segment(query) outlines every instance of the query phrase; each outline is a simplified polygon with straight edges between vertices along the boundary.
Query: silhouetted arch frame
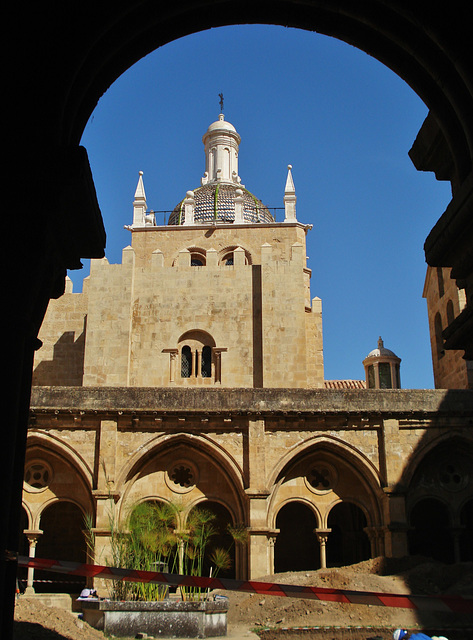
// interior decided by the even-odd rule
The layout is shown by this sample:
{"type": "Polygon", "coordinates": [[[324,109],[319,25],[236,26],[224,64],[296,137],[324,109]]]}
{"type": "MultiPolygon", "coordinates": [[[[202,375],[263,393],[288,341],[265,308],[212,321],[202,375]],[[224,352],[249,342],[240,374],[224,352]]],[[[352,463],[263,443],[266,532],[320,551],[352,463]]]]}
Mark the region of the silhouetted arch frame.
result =
{"type": "Polygon", "coordinates": [[[301,2],[290,0],[255,0],[240,7],[236,14],[234,2],[222,0],[218,3],[207,0],[197,4],[184,0],[177,0],[171,5],[161,5],[158,12],[154,0],[136,0],[125,5],[114,5],[113,16],[104,11],[103,18],[90,15],[90,23],[81,32],[81,45],[76,58],[80,57],[75,74],[70,75],[70,87],[62,96],[63,104],[56,105],[57,112],[62,112],[58,137],[65,146],[78,144],[85,126],[99,99],[119,76],[145,55],[175,39],[210,28],[235,24],[270,24],[304,29],[340,39],[368,53],[392,70],[412,88],[432,112],[440,127],[451,151],[458,183],[462,182],[471,170],[473,153],[473,90],[470,83],[465,34],[469,23],[466,6],[454,3],[448,11],[397,1],[372,0],[364,3],[354,3],[350,0],[316,0],[301,2]],[[447,20],[452,21],[452,29],[445,28],[447,20]]]}

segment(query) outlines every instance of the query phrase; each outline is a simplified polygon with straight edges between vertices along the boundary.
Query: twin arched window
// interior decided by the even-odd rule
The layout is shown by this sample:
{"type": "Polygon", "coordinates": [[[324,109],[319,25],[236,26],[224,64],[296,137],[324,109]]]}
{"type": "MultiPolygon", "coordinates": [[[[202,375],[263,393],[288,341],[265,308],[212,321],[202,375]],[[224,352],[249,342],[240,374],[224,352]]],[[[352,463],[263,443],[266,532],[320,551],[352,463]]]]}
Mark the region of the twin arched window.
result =
{"type": "Polygon", "coordinates": [[[178,346],[178,352],[180,355],[180,378],[193,378],[195,379],[216,377],[216,355],[214,352],[216,345],[214,340],[211,335],[204,331],[198,330],[193,330],[187,332],[181,336],[178,346]]]}
{"type": "Polygon", "coordinates": [[[195,377],[210,378],[212,375],[212,348],[208,345],[204,345],[201,349],[197,348],[194,351],[187,343],[182,347],[181,354],[181,378],[188,378],[195,377]]]}

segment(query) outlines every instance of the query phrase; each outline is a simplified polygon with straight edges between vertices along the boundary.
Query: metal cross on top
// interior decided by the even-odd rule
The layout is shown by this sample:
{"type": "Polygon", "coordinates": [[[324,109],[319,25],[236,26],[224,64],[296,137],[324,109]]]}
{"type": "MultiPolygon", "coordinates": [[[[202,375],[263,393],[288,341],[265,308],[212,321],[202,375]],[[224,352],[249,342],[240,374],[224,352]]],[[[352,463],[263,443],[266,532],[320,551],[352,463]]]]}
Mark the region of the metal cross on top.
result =
{"type": "Polygon", "coordinates": [[[218,96],[219,94],[220,102],[219,100],[220,108],[221,112],[223,113],[224,104],[224,100],[223,93],[219,93],[218,96]]]}

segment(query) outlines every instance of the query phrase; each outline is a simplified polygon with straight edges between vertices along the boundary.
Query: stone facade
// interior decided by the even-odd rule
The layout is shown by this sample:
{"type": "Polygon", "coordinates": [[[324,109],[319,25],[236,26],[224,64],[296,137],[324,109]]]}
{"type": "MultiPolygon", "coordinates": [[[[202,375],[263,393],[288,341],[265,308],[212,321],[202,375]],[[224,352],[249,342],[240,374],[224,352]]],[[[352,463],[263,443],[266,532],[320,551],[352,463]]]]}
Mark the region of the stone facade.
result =
{"type": "Polygon", "coordinates": [[[46,347],[36,355],[33,384],[38,385],[79,384],[86,386],[114,386],[155,387],[200,385],[234,387],[289,387],[315,388],[323,386],[323,365],[321,300],[310,300],[310,270],[306,268],[305,236],[308,227],[296,222],[279,224],[202,226],[148,227],[133,231],[132,245],[124,249],[122,264],[110,265],[106,259],[92,262],[91,273],[85,284],[83,293],[68,293],[51,303],[40,337],[46,347]],[[195,375],[195,351],[201,359],[204,345],[212,348],[210,376],[195,375]],[[180,376],[182,347],[191,346],[194,369],[189,377],[180,376]],[[191,267],[191,257],[199,255],[205,264],[191,267]],[[73,320],[65,331],[64,322],[70,315],[73,320]]]}
{"type": "Polygon", "coordinates": [[[473,361],[464,359],[464,351],[445,349],[443,330],[454,321],[466,307],[466,297],[464,289],[459,289],[454,279],[450,277],[451,268],[428,266],[423,295],[427,303],[435,388],[473,388],[473,361]]]}
{"type": "Polygon", "coordinates": [[[321,299],[311,297],[304,239],[311,228],[297,221],[294,183],[290,166],[284,196],[285,220],[277,224],[265,206],[244,188],[238,175],[237,131],[221,117],[205,133],[206,169],[201,188],[189,192],[171,213],[172,224],[158,227],[147,207],[142,174],[135,195],[130,246],[124,249],[121,265],[95,260],[81,293],[72,293],[71,285],[61,298],[51,301],[39,336],[43,343],[35,358],[24,488],[24,532],[32,555],[85,561],[86,551],[82,534],[84,514],[91,516],[96,537],[95,562],[104,562],[108,552],[111,515],[123,523],[134,504],[149,500],[180,504],[182,529],[191,510],[202,504],[215,513],[220,524],[242,524],[248,531],[248,545],[234,549],[233,575],[254,578],[278,571],[348,564],[378,555],[401,556],[422,548],[433,557],[446,560],[472,559],[473,501],[473,429],[473,397],[469,390],[365,389],[363,381],[324,381],[321,299]]]}
{"type": "Polygon", "coordinates": [[[81,512],[94,514],[98,545],[96,559],[105,557],[111,504],[124,519],[131,505],[143,500],[162,500],[182,504],[184,517],[198,504],[220,504],[226,508],[232,522],[248,526],[249,548],[238,550],[235,569],[238,576],[259,577],[289,563],[309,562],[316,566],[354,561],[376,555],[401,556],[409,552],[409,545],[416,543],[415,535],[409,539],[410,519],[428,495],[448,509],[451,528],[456,532],[449,548],[444,530],[432,542],[434,555],[440,552],[449,559],[467,557],[472,547],[467,515],[473,492],[471,473],[473,433],[470,427],[473,405],[470,391],[403,390],[187,389],[98,388],[36,387],[33,392],[26,472],[34,465],[49,465],[49,480],[36,488],[25,482],[25,504],[28,514],[28,530],[41,531],[43,514],[50,505],[66,500],[78,506],[81,512]],[[291,556],[291,548],[277,542],[291,525],[281,514],[284,507],[295,502],[313,516],[312,556],[291,556]],[[187,470],[188,481],[181,484],[172,478],[178,468],[187,470]],[[458,480],[445,481],[448,472],[458,480]],[[350,513],[340,506],[350,504],[350,513]]]}

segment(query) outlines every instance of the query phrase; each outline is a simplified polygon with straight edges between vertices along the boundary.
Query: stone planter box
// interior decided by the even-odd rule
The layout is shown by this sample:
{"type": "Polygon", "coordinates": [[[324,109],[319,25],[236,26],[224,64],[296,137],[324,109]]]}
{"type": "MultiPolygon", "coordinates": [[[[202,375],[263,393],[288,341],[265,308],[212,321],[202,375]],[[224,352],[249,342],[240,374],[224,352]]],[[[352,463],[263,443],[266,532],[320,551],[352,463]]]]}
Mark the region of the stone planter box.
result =
{"type": "Polygon", "coordinates": [[[225,636],[227,632],[227,618],[228,602],[226,598],[213,601],[192,602],[186,601],[177,601],[170,599],[155,602],[115,601],[82,601],[83,619],[91,626],[102,631],[106,634],[121,637],[134,637],[139,633],[144,633],[155,637],[202,638],[220,636],[225,636]]]}

